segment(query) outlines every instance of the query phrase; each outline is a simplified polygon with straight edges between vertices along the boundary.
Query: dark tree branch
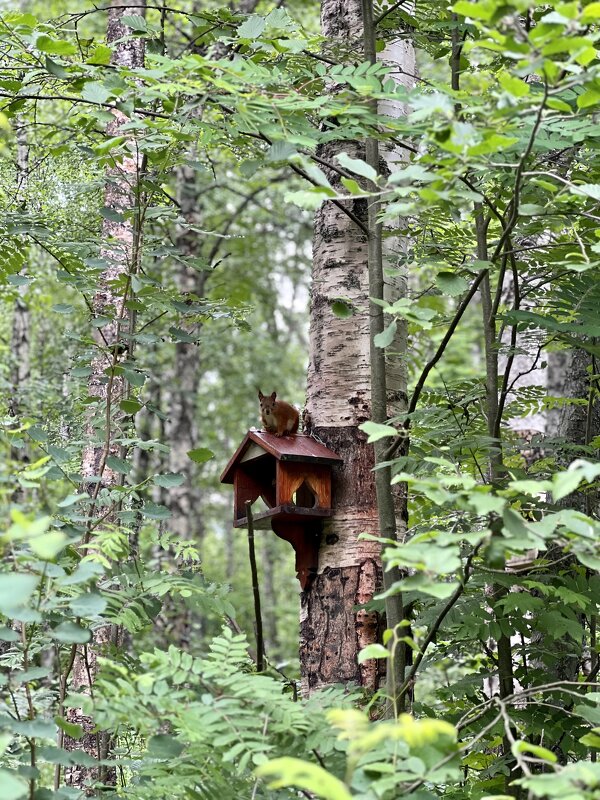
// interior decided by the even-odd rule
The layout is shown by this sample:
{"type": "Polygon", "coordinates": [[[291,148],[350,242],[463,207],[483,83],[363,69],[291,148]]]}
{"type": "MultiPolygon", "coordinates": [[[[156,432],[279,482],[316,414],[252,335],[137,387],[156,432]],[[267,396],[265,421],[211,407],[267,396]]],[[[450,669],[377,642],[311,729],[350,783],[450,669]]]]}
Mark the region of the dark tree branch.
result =
{"type": "MultiPolygon", "coordinates": [[[[415,411],[422,391],[428,376],[433,368],[441,358],[459,323],[463,315],[488,271],[486,267],[480,271],[476,277],[470,289],[461,302],[448,329],[434,355],[426,365],[422,371],[416,386],[413,392],[407,414],[407,419],[404,424],[404,429],[408,430],[410,426],[410,415],[415,411]]],[[[395,440],[385,453],[386,460],[392,457],[405,442],[405,437],[401,437],[395,440]]]]}

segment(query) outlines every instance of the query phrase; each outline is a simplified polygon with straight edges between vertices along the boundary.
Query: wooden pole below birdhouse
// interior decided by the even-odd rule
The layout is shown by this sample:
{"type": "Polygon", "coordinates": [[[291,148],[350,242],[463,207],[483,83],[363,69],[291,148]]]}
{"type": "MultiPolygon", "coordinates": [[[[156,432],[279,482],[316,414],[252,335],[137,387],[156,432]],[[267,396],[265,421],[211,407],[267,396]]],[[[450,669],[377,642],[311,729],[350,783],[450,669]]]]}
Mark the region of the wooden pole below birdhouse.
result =
{"type": "Polygon", "coordinates": [[[261,610],[259,585],[254,543],[254,524],[250,501],[246,501],[245,505],[247,524],[249,555],[254,603],[255,620],[256,642],[257,653],[256,658],[256,666],[258,672],[262,672],[264,667],[264,643],[261,610]]]}

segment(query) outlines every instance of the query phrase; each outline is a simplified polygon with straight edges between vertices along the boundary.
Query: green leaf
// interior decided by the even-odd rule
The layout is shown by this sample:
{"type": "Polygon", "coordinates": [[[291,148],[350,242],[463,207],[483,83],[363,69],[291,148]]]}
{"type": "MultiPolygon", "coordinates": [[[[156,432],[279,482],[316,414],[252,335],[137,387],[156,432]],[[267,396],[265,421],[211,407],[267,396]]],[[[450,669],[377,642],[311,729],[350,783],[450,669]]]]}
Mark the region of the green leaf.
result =
{"type": "Polygon", "coordinates": [[[289,158],[297,153],[296,147],[290,142],[280,140],[273,142],[266,154],[267,161],[272,162],[283,161],[287,161],[289,158]]]}
{"type": "Polygon", "coordinates": [[[59,78],[63,79],[68,78],[69,74],[67,70],[63,66],[58,63],[53,61],[49,56],[46,56],[45,63],[46,70],[51,74],[59,78]]]}
{"type": "Polygon", "coordinates": [[[0,641],[4,641],[13,642],[19,640],[19,634],[14,630],[5,626],[0,626],[0,641]]]}
{"type": "Polygon", "coordinates": [[[148,753],[152,758],[167,759],[175,758],[181,754],[184,749],[184,745],[174,737],[166,734],[157,734],[149,738],[147,746],[148,753]]]}
{"type": "MultiPolygon", "coordinates": [[[[600,749],[600,737],[599,733],[591,732],[579,738],[579,742],[587,746],[591,747],[595,749],[600,749]]],[[[598,730],[600,733],[600,729],[595,729],[598,730]]]]}
{"type": "Polygon", "coordinates": [[[27,782],[11,771],[4,769],[0,769],[0,797],[4,800],[19,800],[27,795],[29,791],[29,786],[27,782]]]}
{"type": "Polygon", "coordinates": [[[0,735],[0,755],[3,755],[6,751],[13,739],[13,734],[6,732],[2,732],[0,735]]]}
{"type": "Polygon", "coordinates": [[[522,740],[517,740],[512,744],[511,749],[512,753],[515,755],[522,753],[530,753],[537,758],[552,763],[556,763],[558,759],[557,755],[553,752],[544,747],[532,744],[522,740]]]}
{"type": "Polygon", "coordinates": [[[127,474],[134,468],[126,460],[113,456],[107,456],[106,463],[107,467],[115,472],[122,474],[127,474]]]}
{"type": "Polygon", "coordinates": [[[60,585],[77,585],[95,579],[104,574],[104,567],[96,561],[88,560],[83,560],[73,573],[64,577],[59,580],[60,585]]]}
{"type": "Polygon", "coordinates": [[[64,463],[71,458],[69,451],[64,448],[59,447],[54,445],[49,445],[47,448],[48,453],[56,462],[60,463],[64,463]]]}
{"type": "Polygon", "coordinates": [[[390,658],[390,652],[386,647],[381,644],[371,644],[361,649],[358,655],[358,663],[361,664],[370,659],[375,659],[390,658]]]}
{"type": "MultiPolygon", "coordinates": [[[[91,767],[97,765],[97,761],[93,757],[82,751],[76,750],[69,751],[55,746],[44,745],[39,747],[40,754],[43,760],[49,763],[69,766],[75,764],[91,767]]],[[[62,794],[56,797],[56,800],[67,800],[67,796],[62,794]]],[[[43,795],[39,800],[50,800],[50,796],[43,795]]]]}
{"type": "Polygon", "coordinates": [[[452,296],[456,296],[462,294],[469,286],[468,282],[461,276],[449,271],[442,271],[437,274],[436,284],[443,293],[452,296]]]}
{"type": "Polygon", "coordinates": [[[537,204],[528,203],[524,203],[519,206],[519,213],[523,216],[536,216],[545,213],[545,207],[541,205],[537,204]]]}
{"type": "Polygon", "coordinates": [[[185,481],[185,475],[178,473],[166,473],[164,474],[154,476],[153,480],[155,484],[167,489],[179,486],[185,481]]]}
{"type": "Polygon", "coordinates": [[[456,581],[447,582],[439,580],[439,576],[435,577],[430,577],[425,574],[422,573],[410,576],[400,581],[399,585],[402,591],[419,591],[439,599],[445,599],[451,596],[460,584],[456,581]]]}
{"type": "Polygon", "coordinates": [[[103,44],[99,44],[94,49],[91,54],[86,60],[86,64],[99,65],[109,65],[112,53],[111,48],[103,44]]]}
{"type": "Polygon", "coordinates": [[[47,677],[51,672],[49,668],[45,667],[33,667],[29,669],[21,672],[17,671],[12,672],[11,677],[11,681],[22,683],[26,683],[47,677]]]}
{"type": "Polygon", "coordinates": [[[386,437],[398,435],[398,431],[394,427],[387,425],[377,423],[370,421],[368,421],[360,425],[359,424],[359,429],[368,434],[368,443],[372,443],[386,437]]]}
{"type": "Polygon", "coordinates": [[[57,303],[52,306],[52,310],[57,313],[64,314],[71,314],[74,310],[74,306],[70,304],[62,303],[57,303]]]}
{"type": "Polygon", "coordinates": [[[65,40],[53,39],[49,36],[45,34],[39,34],[35,42],[35,46],[43,52],[55,55],[60,55],[64,56],[69,55],[73,55],[77,53],[77,48],[75,44],[65,40]]]}
{"type": "Polygon", "coordinates": [[[113,150],[128,140],[125,136],[116,136],[114,137],[110,137],[101,142],[93,147],[96,154],[100,156],[105,155],[113,150]]]}
{"type": "Polygon", "coordinates": [[[130,15],[124,15],[121,19],[122,23],[130,28],[135,31],[142,32],[148,32],[148,27],[145,18],[140,15],[136,14],[130,15]]]}
{"type": "Polygon", "coordinates": [[[197,448],[186,452],[187,456],[191,460],[196,463],[204,463],[214,458],[214,453],[210,449],[206,448],[197,448]]]}
{"type": "Polygon", "coordinates": [[[383,331],[374,337],[374,342],[376,346],[380,348],[384,348],[390,345],[393,341],[397,331],[397,323],[394,319],[391,324],[383,331]]]}
{"type": "Polygon", "coordinates": [[[192,335],[183,329],[173,326],[169,328],[169,332],[171,335],[174,341],[189,343],[196,343],[198,339],[198,335],[192,335]]]}
{"type": "Polygon", "coordinates": [[[547,106],[552,109],[569,113],[573,113],[573,108],[569,104],[564,101],[557,98],[548,98],[546,102],[547,106]]]}
{"type": "Polygon", "coordinates": [[[89,592],[73,598],[69,601],[69,606],[74,615],[79,617],[92,618],[97,617],[103,613],[106,607],[107,601],[103,596],[96,592],[89,592]]]}
{"type": "Polygon", "coordinates": [[[43,443],[48,440],[48,436],[47,432],[40,427],[36,425],[32,425],[26,430],[30,438],[37,442],[43,443]]]}
{"type": "Polygon", "coordinates": [[[350,157],[347,153],[341,152],[336,157],[341,166],[351,172],[360,176],[364,177],[373,182],[376,182],[377,178],[377,173],[375,169],[362,160],[350,157]]]}
{"type": "Polygon", "coordinates": [[[592,2],[584,7],[582,13],[581,19],[582,23],[593,22],[597,21],[600,17],[600,2],[592,2]]]}
{"type": "Polygon", "coordinates": [[[573,470],[554,474],[552,478],[552,493],[553,501],[557,502],[573,492],[578,488],[583,479],[582,473],[578,470],[573,470]]]}
{"type": "Polygon", "coordinates": [[[78,724],[68,722],[66,719],[58,715],[54,717],[55,724],[70,737],[77,740],[83,736],[84,730],[82,726],[78,724]]]}
{"type": "Polygon", "coordinates": [[[485,21],[489,21],[495,12],[497,7],[493,0],[483,0],[480,2],[469,2],[466,0],[460,0],[452,6],[452,10],[458,14],[474,19],[485,21]]]}
{"type": "Polygon", "coordinates": [[[17,286],[23,286],[27,285],[31,283],[33,279],[29,276],[25,275],[12,274],[7,276],[7,279],[10,285],[17,286]]]}
{"type": "Polygon", "coordinates": [[[342,299],[335,299],[331,304],[331,308],[334,315],[340,318],[347,318],[353,316],[354,312],[354,308],[351,303],[346,301],[342,299]]]}
{"type": "Polygon", "coordinates": [[[72,622],[63,622],[50,632],[51,636],[61,642],[82,644],[91,641],[91,631],[72,622]]]}
{"type": "Polygon", "coordinates": [[[583,109],[589,108],[594,106],[600,104],[600,91],[593,89],[591,89],[584,92],[577,97],[577,104],[578,108],[583,109]]]}
{"type": "Polygon", "coordinates": [[[147,501],[139,512],[146,517],[152,519],[162,520],[170,518],[171,514],[170,510],[166,506],[147,501]]]}
{"type": "Polygon", "coordinates": [[[123,369],[123,375],[130,385],[139,388],[143,386],[146,381],[146,375],[142,372],[137,370],[129,369],[123,369]]]}
{"type": "Polygon", "coordinates": [[[45,738],[54,738],[56,731],[54,723],[39,717],[36,718],[31,720],[16,721],[11,723],[11,728],[14,732],[25,736],[45,738]]]}
{"type": "Polygon", "coordinates": [[[239,38],[254,40],[258,38],[264,31],[266,24],[264,17],[257,15],[250,15],[238,28],[237,33],[239,38]]]}
{"type": "Polygon", "coordinates": [[[501,72],[498,78],[500,84],[504,90],[516,97],[523,97],[530,93],[530,86],[520,78],[512,76],[506,72],[501,72]]]}
{"type": "Polygon", "coordinates": [[[128,399],[120,401],[119,406],[122,410],[128,414],[134,415],[142,409],[143,405],[136,400],[132,399],[128,399]]]}
{"type": "Polygon", "coordinates": [[[286,193],[284,198],[286,203],[291,203],[309,211],[314,211],[319,208],[323,201],[330,197],[331,193],[325,189],[320,189],[316,187],[312,189],[295,191],[286,193]]]}
{"type": "Polygon", "coordinates": [[[320,766],[290,757],[282,757],[270,761],[256,769],[255,774],[260,777],[269,779],[267,785],[269,789],[278,789],[286,787],[294,787],[305,791],[325,800],[352,800],[352,795],[343,782],[320,766]]]}
{"type": "Polygon", "coordinates": [[[8,616],[12,616],[10,612],[27,604],[37,587],[39,579],[34,575],[19,573],[2,573],[0,576],[0,611],[8,616]]]}
{"type": "Polygon", "coordinates": [[[105,219],[112,222],[121,223],[125,222],[125,217],[122,213],[111,207],[104,206],[100,208],[100,215],[105,219]]]}
{"type": "Polygon", "coordinates": [[[342,185],[348,190],[350,194],[355,195],[363,195],[364,191],[357,182],[353,179],[342,177],[341,180],[342,185]]]}
{"type": "Polygon", "coordinates": [[[578,184],[575,186],[570,188],[571,193],[578,195],[588,196],[596,200],[600,200],[600,184],[578,184]]]}
{"type": "Polygon", "coordinates": [[[58,508],[66,508],[78,502],[87,501],[90,499],[88,494],[84,493],[78,494],[72,493],[57,503],[58,508]]]}
{"type": "Polygon", "coordinates": [[[58,554],[68,544],[68,537],[63,531],[57,530],[53,530],[38,536],[34,537],[29,540],[29,545],[34,553],[43,560],[53,560],[58,554]]]}

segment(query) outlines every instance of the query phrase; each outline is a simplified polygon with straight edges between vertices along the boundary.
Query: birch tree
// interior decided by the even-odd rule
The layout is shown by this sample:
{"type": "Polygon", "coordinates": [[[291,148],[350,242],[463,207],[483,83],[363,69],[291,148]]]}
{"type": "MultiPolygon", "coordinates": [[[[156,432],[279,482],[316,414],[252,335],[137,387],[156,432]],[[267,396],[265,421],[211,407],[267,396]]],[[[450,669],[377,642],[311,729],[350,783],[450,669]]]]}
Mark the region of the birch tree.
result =
{"type": "MultiPolygon", "coordinates": [[[[358,650],[377,641],[384,623],[378,613],[362,609],[355,613],[354,606],[367,604],[383,583],[379,542],[357,539],[362,531],[376,534],[380,527],[373,474],[374,454],[359,426],[372,418],[368,252],[370,228],[365,200],[324,203],[315,218],[310,321],[310,355],[308,375],[307,408],[311,416],[314,433],[344,459],[336,477],[337,494],[334,498],[334,516],[325,523],[319,555],[318,575],[303,596],[301,612],[301,657],[304,691],[335,682],[355,682],[373,691],[379,687],[382,671],[373,659],[358,663],[358,650]],[[333,310],[340,298],[347,315],[337,316],[333,310]]],[[[342,58],[363,59],[363,11],[360,1],[324,2],[321,7],[321,26],[331,52],[342,58]]],[[[319,158],[334,164],[336,154],[344,150],[353,157],[364,158],[365,152],[361,143],[335,142],[320,147],[319,158]]],[[[398,71],[415,72],[411,46],[405,42],[387,48],[387,64],[399,57],[398,71]]],[[[390,385],[396,404],[406,396],[405,373],[401,360],[390,385]]],[[[397,240],[388,239],[386,251],[398,267],[397,240]]],[[[331,184],[340,187],[340,175],[329,169],[331,184]]],[[[391,166],[399,156],[391,151],[387,152],[391,166]]],[[[404,347],[405,338],[401,336],[396,346],[404,347]]],[[[389,107],[381,111],[398,113],[398,109],[389,107]]]]}
{"type": "MultiPolygon", "coordinates": [[[[19,409],[26,382],[30,373],[30,313],[26,295],[27,291],[27,281],[18,287],[18,295],[14,304],[10,348],[12,367],[11,383],[12,388],[11,411],[15,416],[19,416],[19,409]]],[[[27,202],[29,163],[29,150],[24,118],[17,118],[16,131],[16,176],[15,199],[17,205],[24,209],[27,202]]],[[[12,454],[19,460],[23,460],[24,456],[23,452],[15,449],[12,454]]]]}
{"type": "MultiPolygon", "coordinates": [[[[134,138],[126,133],[123,151],[106,167],[101,256],[105,264],[92,305],[95,319],[102,321],[96,336],[97,354],[93,359],[88,389],[90,396],[97,399],[93,416],[88,426],[88,444],[84,450],[82,468],[84,483],[92,501],[87,530],[82,544],[84,549],[93,538],[99,506],[108,501],[111,487],[120,484],[120,477],[110,461],[122,453],[115,440],[119,432],[119,403],[126,395],[126,381],[116,367],[124,360],[124,353],[132,354],[134,318],[127,308],[132,279],[139,266],[141,239],[140,215],[141,211],[140,188],[142,158],[134,138]]],[[[121,634],[116,626],[104,624],[94,630],[90,645],[73,643],[61,684],[61,713],[67,690],[92,694],[99,656],[108,645],[118,643],[121,634]]],[[[140,2],[133,7],[123,0],[112,0],[108,13],[107,42],[112,48],[111,64],[133,70],[144,65],[144,39],[133,37],[123,17],[142,11],[140,2]]],[[[107,758],[111,740],[109,734],[95,731],[95,722],[79,708],[69,708],[66,715],[69,722],[82,727],[84,734],[78,741],[59,733],[59,744],[69,749],[80,749],[95,759],[107,758]]],[[[88,791],[95,782],[114,784],[116,773],[103,766],[88,768],[77,765],[65,769],[66,785],[88,791]]],[[[107,137],[119,136],[129,120],[125,113],[116,109],[106,131],[107,137]]],[[[60,786],[60,767],[56,768],[55,787],[60,786]]],[[[103,522],[110,524],[110,517],[103,522]]]]}

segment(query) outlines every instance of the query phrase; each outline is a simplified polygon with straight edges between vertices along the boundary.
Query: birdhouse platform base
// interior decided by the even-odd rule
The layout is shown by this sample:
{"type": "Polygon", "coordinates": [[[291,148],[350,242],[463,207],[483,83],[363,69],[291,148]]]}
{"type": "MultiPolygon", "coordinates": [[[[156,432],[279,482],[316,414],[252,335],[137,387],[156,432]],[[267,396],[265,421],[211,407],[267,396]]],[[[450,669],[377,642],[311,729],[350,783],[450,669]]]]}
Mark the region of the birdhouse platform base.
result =
{"type": "MultiPolygon", "coordinates": [[[[331,509],[303,509],[290,504],[285,504],[260,513],[253,517],[253,526],[255,530],[272,530],[280,538],[290,543],[295,551],[295,561],[296,571],[302,590],[306,589],[317,573],[319,544],[323,518],[331,517],[331,509]]],[[[235,521],[234,526],[238,528],[247,528],[247,518],[243,517],[235,521]]]]}

